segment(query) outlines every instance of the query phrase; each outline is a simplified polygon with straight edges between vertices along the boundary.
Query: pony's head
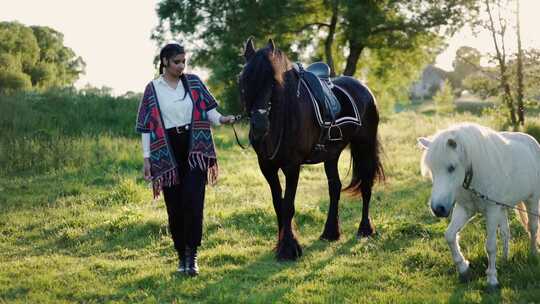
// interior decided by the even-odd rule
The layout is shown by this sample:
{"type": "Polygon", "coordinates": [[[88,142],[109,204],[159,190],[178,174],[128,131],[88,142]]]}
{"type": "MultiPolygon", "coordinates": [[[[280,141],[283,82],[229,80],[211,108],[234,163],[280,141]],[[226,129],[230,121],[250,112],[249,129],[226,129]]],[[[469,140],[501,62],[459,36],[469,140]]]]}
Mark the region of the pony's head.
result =
{"type": "Polygon", "coordinates": [[[438,217],[448,217],[455,203],[457,192],[462,186],[469,167],[466,151],[463,143],[460,139],[459,134],[450,130],[446,130],[438,133],[431,138],[422,137],[418,139],[418,144],[424,151],[421,162],[421,167],[422,175],[429,177],[432,181],[432,189],[430,203],[431,208],[434,214],[438,217]]]}
{"type": "Polygon", "coordinates": [[[268,133],[270,125],[269,121],[269,117],[273,102],[277,102],[277,99],[272,97],[275,91],[283,86],[284,78],[284,72],[288,70],[290,64],[284,53],[277,49],[271,38],[266,46],[258,50],[255,49],[252,38],[249,38],[246,44],[244,52],[245,64],[239,78],[240,99],[245,111],[250,118],[251,133],[255,141],[259,141],[268,133]]]}

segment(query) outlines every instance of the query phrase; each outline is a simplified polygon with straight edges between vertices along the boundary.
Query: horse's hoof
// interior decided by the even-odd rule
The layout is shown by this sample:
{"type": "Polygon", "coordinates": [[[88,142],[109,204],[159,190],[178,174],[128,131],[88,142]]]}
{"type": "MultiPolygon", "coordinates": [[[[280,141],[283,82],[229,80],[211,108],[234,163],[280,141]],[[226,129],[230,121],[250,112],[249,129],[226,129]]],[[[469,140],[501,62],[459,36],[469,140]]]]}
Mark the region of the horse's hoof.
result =
{"type": "Polygon", "coordinates": [[[468,268],[465,272],[461,273],[459,273],[459,281],[462,283],[467,283],[471,281],[472,279],[472,271],[469,269],[468,268]]]}
{"type": "Polygon", "coordinates": [[[278,246],[276,256],[279,261],[294,261],[301,257],[302,255],[302,249],[297,240],[295,239],[290,239],[288,240],[282,240],[278,246]]]}
{"type": "Polygon", "coordinates": [[[363,222],[361,223],[357,233],[357,238],[360,239],[360,238],[373,236],[376,232],[374,227],[371,223],[370,221],[369,221],[365,223],[363,222]]]}
{"type": "Polygon", "coordinates": [[[340,236],[340,233],[338,232],[329,232],[325,230],[320,237],[321,240],[325,240],[330,242],[339,240],[340,236]]]}
{"type": "Polygon", "coordinates": [[[357,235],[356,234],[357,239],[366,238],[373,236],[376,234],[375,230],[371,227],[368,228],[370,229],[362,229],[362,228],[358,230],[357,235]]]}
{"type": "Polygon", "coordinates": [[[498,284],[491,285],[493,284],[488,284],[486,288],[486,292],[489,293],[496,293],[500,291],[500,285],[498,284]]]}

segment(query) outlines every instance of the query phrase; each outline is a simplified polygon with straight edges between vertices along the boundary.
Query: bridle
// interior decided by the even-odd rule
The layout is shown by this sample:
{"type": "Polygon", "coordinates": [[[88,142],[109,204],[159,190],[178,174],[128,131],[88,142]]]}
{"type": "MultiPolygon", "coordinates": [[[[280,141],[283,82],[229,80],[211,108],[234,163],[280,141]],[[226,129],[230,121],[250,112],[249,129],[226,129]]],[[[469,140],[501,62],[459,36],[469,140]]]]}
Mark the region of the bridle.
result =
{"type": "MultiPolygon", "coordinates": [[[[272,110],[272,96],[274,89],[275,83],[273,82],[271,86],[267,90],[263,98],[263,103],[264,107],[260,108],[256,108],[251,110],[245,109],[244,113],[236,116],[234,120],[252,119],[254,115],[260,115],[265,117],[270,124],[268,117],[272,110]]],[[[271,161],[276,157],[280,147],[283,136],[284,128],[281,127],[279,136],[278,143],[276,147],[269,158],[271,161]]],[[[247,148],[241,144],[238,138],[238,136],[233,123],[233,128],[238,145],[243,149],[247,148]]],[[[244,90],[241,88],[241,94],[244,95],[244,90]]],[[[266,137],[266,133],[262,138],[266,137]]]]}

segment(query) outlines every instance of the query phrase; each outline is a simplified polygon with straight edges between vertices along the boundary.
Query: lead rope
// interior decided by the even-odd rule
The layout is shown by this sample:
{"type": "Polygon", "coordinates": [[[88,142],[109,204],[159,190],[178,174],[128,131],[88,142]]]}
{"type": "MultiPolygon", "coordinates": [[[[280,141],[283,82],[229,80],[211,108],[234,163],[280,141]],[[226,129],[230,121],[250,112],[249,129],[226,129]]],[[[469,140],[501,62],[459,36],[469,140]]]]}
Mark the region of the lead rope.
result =
{"type": "Polygon", "coordinates": [[[472,180],[473,174],[472,169],[469,169],[466,174],[463,184],[463,188],[470,191],[476,197],[487,201],[506,208],[508,209],[512,209],[529,214],[540,218],[540,214],[535,213],[518,207],[517,206],[513,206],[494,200],[483,194],[478,191],[470,186],[472,180]]]}
{"type": "Polygon", "coordinates": [[[245,118],[241,115],[236,115],[232,124],[231,125],[233,129],[234,133],[237,143],[242,149],[246,149],[247,147],[241,144],[236,130],[234,126],[234,125],[236,122],[241,120],[245,118]]]}

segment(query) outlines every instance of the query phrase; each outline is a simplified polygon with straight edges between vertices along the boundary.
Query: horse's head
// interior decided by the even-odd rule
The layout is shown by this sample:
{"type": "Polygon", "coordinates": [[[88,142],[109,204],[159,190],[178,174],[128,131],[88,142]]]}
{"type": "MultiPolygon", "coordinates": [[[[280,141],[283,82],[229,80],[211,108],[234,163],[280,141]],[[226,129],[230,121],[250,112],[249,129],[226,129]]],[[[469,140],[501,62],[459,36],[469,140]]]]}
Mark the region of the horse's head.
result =
{"type": "Polygon", "coordinates": [[[432,140],[424,137],[418,139],[419,146],[424,149],[421,164],[422,174],[429,177],[432,181],[432,189],[430,203],[431,208],[434,214],[438,217],[448,217],[454,205],[458,191],[463,184],[468,169],[466,152],[457,135],[450,131],[444,131],[436,135],[432,140]]]}
{"type": "Polygon", "coordinates": [[[245,111],[250,118],[251,136],[254,141],[258,142],[268,134],[270,127],[270,123],[269,116],[272,108],[273,96],[276,88],[282,86],[283,82],[283,62],[288,62],[283,53],[276,48],[274,43],[271,38],[265,47],[258,50],[255,49],[252,38],[249,38],[246,44],[244,52],[245,64],[239,77],[240,99],[245,111]]]}

